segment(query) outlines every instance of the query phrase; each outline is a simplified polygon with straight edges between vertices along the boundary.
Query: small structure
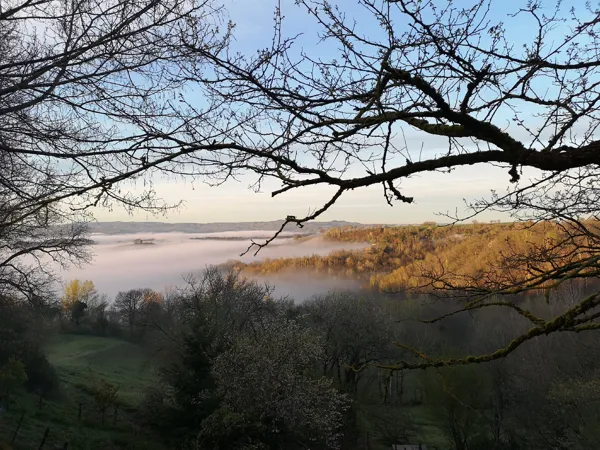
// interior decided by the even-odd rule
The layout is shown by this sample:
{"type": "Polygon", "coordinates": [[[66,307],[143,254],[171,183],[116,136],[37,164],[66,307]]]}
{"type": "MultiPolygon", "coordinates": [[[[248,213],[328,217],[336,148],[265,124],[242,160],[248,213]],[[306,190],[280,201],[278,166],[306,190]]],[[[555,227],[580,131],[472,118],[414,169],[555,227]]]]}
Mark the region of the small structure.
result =
{"type": "Polygon", "coordinates": [[[392,450],[427,450],[427,446],[423,444],[396,444],[392,445],[392,450]]]}
{"type": "Polygon", "coordinates": [[[134,244],[137,245],[154,245],[154,239],[139,239],[139,238],[134,240],[134,244]]]}

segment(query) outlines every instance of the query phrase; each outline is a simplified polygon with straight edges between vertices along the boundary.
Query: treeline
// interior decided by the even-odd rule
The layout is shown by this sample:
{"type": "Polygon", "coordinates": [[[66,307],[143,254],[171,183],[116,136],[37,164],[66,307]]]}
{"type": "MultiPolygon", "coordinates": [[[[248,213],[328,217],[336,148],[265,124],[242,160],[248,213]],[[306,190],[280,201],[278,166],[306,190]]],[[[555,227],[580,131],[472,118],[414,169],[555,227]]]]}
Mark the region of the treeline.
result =
{"type": "Polygon", "coordinates": [[[58,331],[65,333],[116,337],[123,338],[136,342],[144,341],[157,322],[157,319],[169,305],[169,291],[158,292],[148,288],[136,288],[120,292],[114,298],[98,293],[92,281],[73,279],[66,284],[60,301],[55,303],[51,309],[50,322],[58,331]]]}
{"type": "MultiPolygon", "coordinates": [[[[212,268],[183,287],[159,294],[147,289],[126,290],[105,306],[90,282],[69,282],[60,303],[53,305],[10,304],[3,300],[0,357],[0,387],[6,396],[20,384],[43,395],[59,386],[41,351],[40,340],[53,329],[61,332],[105,335],[114,332],[138,343],[155,358],[160,382],[146,393],[134,416],[136,426],[155,434],[168,448],[205,449],[389,449],[392,444],[423,444],[439,450],[595,449],[600,435],[598,383],[600,350],[597,334],[563,334],[534,339],[504,359],[488,364],[414,371],[385,369],[401,361],[414,362],[429,358],[443,360],[458,355],[491,353],[530,327],[526,319],[513,311],[487,309],[456,314],[440,322],[425,324],[413,319],[432,318],[456,309],[456,302],[431,298],[367,293],[331,292],[299,304],[273,297],[273,288],[242,277],[239,273],[212,268]]],[[[582,284],[566,283],[545,302],[540,298],[522,299],[522,305],[541,317],[552,317],[557,310],[570,307],[587,292],[582,284]]]]}
{"type": "MultiPolygon", "coordinates": [[[[413,288],[441,289],[471,287],[490,289],[506,287],[572,261],[590,256],[594,247],[586,245],[590,238],[571,225],[554,222],[523,222],[440,226],[430,222],[419,226],[377,227],[361,228],[349,227],[328,229],[322,236],[326,240],[346,242],[365,242],[364,250],[338,250],[324,256],[316,255],[304,257],[268,259],[247,264],[235,262],[230,265],[248,274],[264,276],[283,271],[301,269],[319,275],[356,278],[363,281],[366,286],[386,291],[396,291],[413,288]]],[[[598,228],[592,223],[586,223],[588,229],[598,228]]]]}
{"type": "MultiPolygon", "coordinates": [[[[422,444],[441,450],[595,449],[600,435],[600,422],[596,413],[600,398],[595,392],[599,371],[600,349],[597,334],[539,338],[499,362],[465,367],[392,372],[385,368],[400,361],[415,362],[424,358],[443,359],[463,354],[492,353],[531,326],[522,316],[492,309],[458,314],[436,324],[424,324],[411,319],[435,317],[455,309],[456,302],[368,293],[331,292],[299,304],[274,298],[272,288],[246,279],[234,272],[212,269],[162,300],[145,344],[155,350],[160,364],[160,383],[147,394],[137,416],[140,426],[159,431],[171,448],[222,449],[236,448],[285,449],[306,448],[383,449],[399,443],[422,444]]],[[[521,304],[541,317],[551,317],[587,293],[581,284],[569,283],[554,291],[548,303],[540,298],[523,299],[521,304]]]]}

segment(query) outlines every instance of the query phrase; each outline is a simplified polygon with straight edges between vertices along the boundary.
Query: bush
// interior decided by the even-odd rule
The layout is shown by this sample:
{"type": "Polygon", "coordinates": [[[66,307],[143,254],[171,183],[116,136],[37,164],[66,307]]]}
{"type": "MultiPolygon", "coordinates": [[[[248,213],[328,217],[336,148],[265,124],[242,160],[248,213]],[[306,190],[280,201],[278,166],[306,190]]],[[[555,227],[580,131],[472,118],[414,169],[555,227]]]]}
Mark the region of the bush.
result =
{"type": "Polygon", "coordinates": [[[58,379],[55,372],[43,352],[40,343],[34,340],[28,331],[28,327],[32,323],[27,321],[27,316],[23,308],[4,309],[0,308],[0,366],[4,364],[12,357],[16,358],[24,365],[27,378],[25,388],[30,391],[40,391],[44,394],[48,393],[58,387],[58,379]]]}
{"type": "Polygon", "coordinates": [[[95,319],[85,318],[80,321],[80,323],[70,322],[63,322],[60,329],[62,333],[67,334],[110,337],[121,338],[123,337],[123,331],[120,325],[103,317],[99,317],[95,319]]]}
{"type": "Polygon", "coordinates": [[[54,369],[42,352],[40,348],[36,348],[27,354],[23,361],[28,378],[25,384],[26,389],[31,392],[37,392],[44,396],[45,396],[58,388],[59,380],[57,375],[54,369]]]}

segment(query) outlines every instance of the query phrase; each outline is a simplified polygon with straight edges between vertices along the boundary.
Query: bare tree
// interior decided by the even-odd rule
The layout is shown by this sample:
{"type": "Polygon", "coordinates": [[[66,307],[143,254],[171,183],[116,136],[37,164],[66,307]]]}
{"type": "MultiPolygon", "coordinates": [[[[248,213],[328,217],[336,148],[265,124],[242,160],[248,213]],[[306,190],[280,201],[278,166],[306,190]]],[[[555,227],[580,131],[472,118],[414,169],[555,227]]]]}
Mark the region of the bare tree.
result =
{"type": "Polygon", "coordinates": [[[150,178],[153,168],[174,169],[182,160],[168,167],[167,162],[188,153],[180,145],[174,147],[162,139],[163,134],[178,133],[185,124],[175,118],[186,115],[177,105],[183,81],[177,74],[179,64],[185,64],[188,51],[181,43],[183,39],[218,47],[227,40],[228,27],[220,35],[216,26],[221,13],[207,0],[123,0],[107,1],[5,0],[0,5],[0,293],[19,293],[31,298],[46,298],[53,284],[50,260],[63,264],[85,261],[87,240],[83,223],[91,219],[88,208],[99,205],[109,207],[114,201],[129,208],[137,207],[160,212],[166,205],[155,201],[150,186],[136,196],[116,184],[122,180],[141,181],[145,172],[150,178]]]}
{"type": "Polygon", "coordinates": [[[115,298],[114,307],[120,314],[124,322],[128,325],[130,332],[130,336],[133,337],[135,329],[148,311],[148,309],[154,307],[149,303],[153,303],[157,297],[157,293],[148,288],[143,289],[133,289],[123,292],[119,292],[115,298]]]}
{"type": "MultiPolygon", "coordinates": [[[[497,306],[511,309],[530,321],[531,331],[513,338],[496,351],[483,355],[442,361],[423,358],[422,352],[412,351],[420,361],[394,365],[396,369],[476,363],[501,358],[532,338],[556,332],[580,332],[600,328],[599,293],[593,293],[549,318],[539,317],[506,297],[493,301],[495,295],[556,288],[566,279],[595,277],[599,274],[598,191],[599,144],[597,138],[599,89],[597,32],[600,25],[600,11],[589,5],[567,6],[563,1],[551,6],[535,0],[506,13],[506,4],[490,0],[475,0],[465,3],[405,0],[356,0],[361,14],[325,0],[299,0],[295,5],[312,16],[321,29],[320,39],[336,54],[326,56],[297,49],[296,36],[285,36],[284,12],[277,10],[273,46],[255,55],[208,52],[190,41],[189,49],[215,66],[209,74],[186,66],[189,76],[201,82],[206,95],[230,109],[229,119],[222,127],[223,137],[233,143],[221,165],[229,171],[241,168],[255,172],[257,189],[269,178],[281,183],[272,196],[313,186],[331,187],[333,193],[321,206],[303,217],[288,216],[280,232],[289,224],[301,225],[325,213],[349,190],[380,185],[387,202],[413,203],[414,197],[402,189],[402,180],[426,172],[448,172],[458,167],[481,164],[505,167],[508,192],[470,203],[473,216],[450,218],[466,219],[488,210],[507,211],[530,227],[541,221],[559,230],[542,245],[531,245],[526,252],[508,253],[497,266],[476,279],[441,272],[431,274],[428,288],[448,290],[470,297],[462,311],[497,306]],[[401,139],[405,131],[447,144],[445,150],[437,152],[401,139]],[[503,22],[516,16],[530,33],[521,42],[507,31],[503,22]],[[533,169],[531,177],[523,176],[523,168],[533,169]]],[[[259,250],[273,239],[255,243],[248,250],[259,250]]]]}
{"type": "MultiPolygon", "coordinates": [[[[31,198],[43,191],[46,187],[44,180],[36,179],[37,175],[24,161],[16,160],[0,149],[0,297],[4,298],[8,296],[25,298],[37,305],[43,300],[52,296],[54,281],[50,263],[54,263],[64,266],[68,264],[86,261],[88,257],[85,247],[88,243],[85,225],[65,222],[60,208],[46,205],[19,220],[12,221],[11,217],[18,213],[22,197],[31,198]]],[[[0,143],[2,138],[2,133],[0,129],[0,143]]]]}
{"type": "Polygon", "coordinates": [[[323,375],[337,377],[337,381],[345,386],[350,393],[356,394],[361,376],[359,369],[367,365],[389,360],[392,353],[391,341],[392,337],[392,323],[382,308],[378,305],[374,299],[360,297],[351,293],[341,292],[313,298],[305,303],[303,307],[307,312],[308,319],[314,328],[320,332],[325,345],[325,356],[323,364],[323,375]]]}

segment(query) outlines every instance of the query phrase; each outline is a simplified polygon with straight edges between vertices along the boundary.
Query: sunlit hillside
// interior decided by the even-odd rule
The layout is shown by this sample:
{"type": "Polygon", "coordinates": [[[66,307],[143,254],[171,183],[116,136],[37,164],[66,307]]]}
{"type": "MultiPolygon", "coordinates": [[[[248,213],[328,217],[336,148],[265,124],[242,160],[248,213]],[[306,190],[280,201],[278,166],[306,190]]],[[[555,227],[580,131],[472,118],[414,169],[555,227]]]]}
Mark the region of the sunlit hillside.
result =
{"type": "MultiPolygon", "coordinates": [[[[430,289],[456,287],[506,288],[520,280],[526,279],[537,283],[537,278],[540,273],[551,270],[560,261],[564,263],[592,255],[593,251],[587,250],[586,243],[590,238],[571,226],[552,222],[526,223],[477,223],[465,225],[439,226],[434,223],[425,223],[419,226],[375,227],[356,228],[350,227],[329,229],[323,236],[327,241],[356,242],[366,242],[370,244],[367,248],[355,250],[337,250],[329,254],[290,258],[283,257],[248,263],[236,263],[237,268],[248,274],[265,276],[270,274],[300,269],[317,274],[360,279],[367,286],[387,291],[421,287],[430,289]]],[[[597,225],[589,222],[588,229],[595,229],[597,225]]],[[[546,285],[540,281],[540,288],[546,285]]]]}

